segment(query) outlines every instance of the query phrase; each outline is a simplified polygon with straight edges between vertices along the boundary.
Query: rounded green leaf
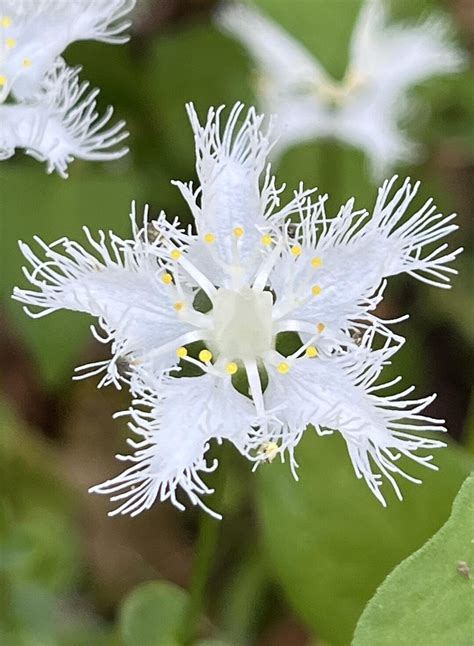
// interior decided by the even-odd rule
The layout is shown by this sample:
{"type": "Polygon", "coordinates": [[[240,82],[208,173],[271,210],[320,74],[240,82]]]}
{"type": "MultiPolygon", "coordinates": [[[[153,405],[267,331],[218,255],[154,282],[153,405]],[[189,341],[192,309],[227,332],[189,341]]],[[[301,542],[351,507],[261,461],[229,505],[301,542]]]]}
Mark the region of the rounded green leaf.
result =
{"type": "Polygon", "coordinates": [[[450,518],[434,537],[419,550],[404,561],[388,576],[366,608],[356,628],[353,646],[365,646],[380,644],[387,646],[443,646],[447,645],[468,646],[473,643],[474,629],[474,473],[466,481],[455,500],[450,518]]]}
{"type": "Polygon", "coordinates": [[[119,622],[123,641],[126,646],[178,646],[180,632],[187,599],[187,594],[179,587],[164,581],[145,583],[134,589],[125,601],[121,609],[119,622]]]}
{"type": "Polygon", "coordinates": [[[357,480],[353,472],[343,440],[338,434],[327,437],[320,437],[308,430],[295,453],[300,465],[298,482],[293,481],[287,465],[270,464],[260,467],[258,498],[264,545],[274,573],[296,611],[318,635],[336,645],[348,645],[358,619],[367,602],[390,571],[438,530],[449,514],[453,498],[470,469],[471,462],[464,454],[453,448],[438,450],[435,459],[440,468],[438,473],[406,464],[408,472],[422,479],[424,484],[401,483],[405,498],[401,503],[389,489],[384,490],[389,507],[383,508],[370,492],[364,482],[357,480]]]}

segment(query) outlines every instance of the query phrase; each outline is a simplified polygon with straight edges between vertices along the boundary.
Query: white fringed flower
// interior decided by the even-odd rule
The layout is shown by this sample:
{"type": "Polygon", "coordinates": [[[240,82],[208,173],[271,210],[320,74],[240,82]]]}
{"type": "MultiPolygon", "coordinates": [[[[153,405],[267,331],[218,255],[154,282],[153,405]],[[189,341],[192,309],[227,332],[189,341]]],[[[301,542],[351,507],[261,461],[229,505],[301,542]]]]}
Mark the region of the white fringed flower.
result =
{"type": "Polygon", "coordinates": [[[409,140],[399,126],[409,116],[411,104],[407,97],[408,90],[413,86],[435,75],[451,73],[459,69],[464,58],[450,41],[448,26],[441,17],[431,18],[418,25],[388,25],[383,0],[366,0],[360,12],[350,43],[349,60],[344,79],[339,82],[330,77],[316,58],[300,43],[278,25],[249,5],[230,4],[217,14],[217,21],[222,28],[240,41],[246,47],[258,69],[257,96],[265,113],[278,115],[279,137],[275,151],[280,154],[295,144],[321,138],[333,137],[362,150],[370,161],[372,173],[376,178],[383,177],[389,169],[401,162],[413,160],[419,147],[409,140]]]}
{"type": "Polygon", "coordinates": [[[127,148],[113,148],[126,137],[123,121],[107,129],[112,113],[110,106],[102,117],[95,110],[98,89],[87,94],[88,83],[78,81],[79,69],[68,69],[59,54],[74,40],[93,39],[111,43],[124,43],[128,38],[124,33],[131,23],[123,18],[134,7],[134,0],[0,0],[0,161],[11,157],[17,148],[23,148],[29,154],[46,163],[48,172],[57,171],[63,178],[67,177],[67,165],[76,157],[88,160],[107,160],[119,158],[128,152],[127,148]]]}
{"type": "Polygon", "coordinates": [[[351,199],[332,220],[325,215],[326,195],[312,200],[313,191],[298,190],[293,200],[283,207],[266,159],[272,144],[268,133],[261,132],[262,117],[250,109],[241,126],[237,124],[243,105],[235,105],[224,128],[220,126],[221,109],[209,111],[206,124],[201,126],[192,106],[187,106],[195,136],[199,185],[176,183],[195,216],[196,233],[180,228],[179,221],[167,222],[163,213],[139,228],[132,210],[133,237],[127,241],[101,231],[97,242],[86,232],[91,251],[65,238],[48,245],[38,239],[41,257],[21,242],[21,248],[32,269],[23,269],[32,289],[15,289],[14,298],[26,304],[26,313],[38,318],[60,309],[79,310],[97,317],[102,334],[92,328],[96,337],[112,346],[112,360],[81,367],[78,377],[102,373],[100,385],[126,383],[134,393],[130,427],[139,440],[129,442],[136,452],[121,458],[134,464],[123,473],[92,490],[110,495],[119,504],[114,513],[137,514],[151,506],[157,497],[181,507],[176,495],[179,486],[194,504],[203,505],[200,496],[209,492],[199,474],[216,468],[205,461],[210,440],[229,440],[256,465],[288,454],[296,476],[294,449],[309,423],[321,434],[338,431],[343,435],[356,472],[382,502],[381,475],[385,475],[400,496],[393,474],[404,474],[396,460],[401,454],[433,468],[430,457],[417,453],[443,444],[423,435],[426,431],[442,430],[441,423],[421,414],[432,398],[406,400],[409,388],[397,394],[378,394],[384,387],[376,382],[384,366],[404,341],[375,312],[389,276],[405,272],[431,285],[449,287],[449,275],[457,272],[449,266],[460,250],[450,252],[439,240],[456,229],[451,219],[438,213],[431,200],[415,213],[408,214],[419,185],[406,181],[395,191],[396,177],[382,185],[372,212],[356,211],[351,199]],[[285,345],[283,333],[292,333],[292,350],[285,345]],[[184,368],[194,370],[194,376],[179,376],[184,368]]]}
{"type": "Polygon", "coordinates": [[[89,91],[89,82],[80,83],[78,77],[81,68],[72,69],[67,67],[62,59],[58,58],[56,64],[46,75],[35,97],[21,104],[0,105],[0,159],[5,159],[13,155],[16,148],[22,148],[37,160],[47,162],[47,173],[55,171],[63,178],[68,178],[67,166],[75,158],[106,161],[120,158],[128,152],[128,148],[116,146],[128,136],[128,132],[124,130],[125,122],[121,121],[110,127],[109,123],[114,110],[110,107],[101,117],[96,110],[96,100],[99,90],[89,91]]]}

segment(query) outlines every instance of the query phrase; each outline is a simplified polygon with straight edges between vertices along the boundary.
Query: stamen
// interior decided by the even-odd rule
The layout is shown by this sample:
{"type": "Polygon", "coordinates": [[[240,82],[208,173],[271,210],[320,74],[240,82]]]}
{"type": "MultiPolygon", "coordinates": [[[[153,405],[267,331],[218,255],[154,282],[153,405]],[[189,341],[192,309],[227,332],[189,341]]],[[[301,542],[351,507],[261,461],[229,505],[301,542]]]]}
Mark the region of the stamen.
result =
{"type": "Polygon", "coordinates": [[[199,352],[199,359],[204,363],[209,363],[212,359],[213,355],[212,352],[207,349],[204,349],[199,352]]]}
{"type": "Polygon", "coordinates": [[[32,60],[29,58],[24,58],[22,63],[24,68],[30,68],[32,65],[32,60]]]}
{"type": "Polygon", "coordinates": [[[270,441],[261,445],[258,450],[258,453],[263,455],[266,460],[271,463],[278,454],[280,449],[278,445],[274,442],[270,441]]]}
{"type": "Polygon", "coordinates": [[[238,370],[238,366],[235,362],[231,362],[227,364],[225,369],[228,375],[235,375],[238,370]]]}
{"type": "Polygon", "coordinates": [[[301,246],[297,245],[296,245],[291,248],[291,252],[293,256],[297,257],[302,254],[302,250],[301,246]]]}
{"type": "Polygon", "coordinates": [[[267,234],[266,234],[261,237],[261,242],[264,246],[268,246],[272,244],[273,240],[271,236],[267,234]]]}
{"type": "Polygon", "coordinates": [[[320,322],[320,323],[317,324],[316,328],[317,330],[320,334],[324,332],[326,328],[325,324],[320,322]]]}
{"type": "Polygon", "coordinates": [[[182,253],[177,249],[175,249],[170,252],[170,256],[173,260],[177,261],[182,257],[182,253]]]}
{"type": "Polygon", "coordinates": [[[243,236],[244,234],[244,229],[241,227],[235,227],[233,230],[233,235],[237,238],[239,238],[243,236]]]}
{"type": "Polygon", "coordinates": [[[314,257],[311,261],[311,266],[314,268],[318,268],[322,266],[322,259],[319,257],[314,257]]]}
{"type": "Polygon", "coordinates": [[[161,279],[163,283],[167,285],[172,284],[173,280],[172,274],[166,273],[162,275],[161,279]]]}
{"type": "Polygon", "coordinates": [[[179,358],[185,358],[188,354],[188,353],[187,349],[183,346],[182,346],[178,348],[177,347],[176,353],[179,358]]]}
{"type": "Polygon", "coordinates": [[[215,242],[216,238],[216,236],[215,235],[211,233],[206,233],[203,238],[206,243],[211,244],[215,242]]]}
{"type": "Polygon", "coordinates": [[[7,28],[11,26],[12,24],[12,18],[9,16],[3,16],[0,20],[0,26],[4,28],[7,28]]]}
{"type": "Polygon", "coordinates": [[[5,40],[5,44],[8,49],[11,49],[15,47],[17,42],[16,39],[10,37],[5,40]]]}
{"type": "Polygon", "coordinates": [[[0,75],[0,87],[2,87],[6,85],[7,83],[7,77],[4,75],[0,75]]]}
{"type": "Polygon", "coordinates": [[[184,308],[185,304],[183,303],[185,302],[179,301],[175,303],[174,304],[173,306],[175,310],[179,312],[180,311],[184,308]]]}
{"type": "Polygon", "coordinates": [[[318,285],[314,285],[311,290],[313,296],[317,296],[321,294],[322,290],[322,288],[318,285]]]}
{"type": "Polygon", "coordinates": [[[318,356],[318,351],[316,347],[314,346],[310,346],[308,347],[307,347],[305,352],[307,357],[312,358],[318,356]]]}
{"type": "Polygon", "coordinates": [[[278,372],[281,374],[287,374],[289,371],[290,367],[288,363],[286,362],[280,362],[277,367],[278,372]]]}

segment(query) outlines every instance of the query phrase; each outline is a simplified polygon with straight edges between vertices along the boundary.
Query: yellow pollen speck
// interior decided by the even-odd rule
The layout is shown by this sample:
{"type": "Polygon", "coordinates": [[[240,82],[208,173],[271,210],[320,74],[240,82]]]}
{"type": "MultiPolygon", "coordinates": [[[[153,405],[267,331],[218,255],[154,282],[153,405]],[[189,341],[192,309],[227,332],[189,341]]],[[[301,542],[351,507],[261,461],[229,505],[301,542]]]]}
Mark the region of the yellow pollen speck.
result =
{"type": "Polygon", "coordinates": [[[316,296],[322,293],[322,288],[318,285],[314,285],[311,290],[313,296],[316,296]]]}
{"type": "Polygon", "coordinates": [[[0,87],[2,87],[6,85],[7,83],[7,77],[4,75],[0,75],[0,87]]]}
{"type": "Polygon", "coordinates": [[[263,454],[265,458],[271,463],[276,456],[278,455],[279,451],[279,445],[274,442],[266,442],[259,447],[259,453],[263,454]]]}
{"type": "Polygon", "coordinates": [[[305,352],[307,357],[312,358],[316,357],[318,354],[317,348],[314,346],[309,346],[306,350],[305,352]]]}
{"type": "Polygon", "coordinates": [[[167,285],[171,284],[173,281],[172,275],[168,273],[165,273],[161,278],[162,282],[167,285]]]}
{"type": "Polygon", "coordinates": [[[296,257],[297,257],[302,253],[302,249],[301,246],[297,245],[296,245],[291,248],[291,253],[296,257]]]}
{"type": "Polygon", "coordinates": [[[235,362],[231,362],[227,364],[225,369],[228,375],[233,375],[238,371],[238,367],[236,363],[235,362]]]}
{"type": "Polygon", "coordinates": [[[285,362],[280,362],[277,367],[278,372],[281,374],[287,374],[289,371],[289,364],[285,362]]]}
{"type": "Polygon", "coordinates": [[[179,301],[175,303],[174,304],[173,306],[176,311],[179,311],[183,309],[184,307],[184,303],[180,301],[179,301]]]}
{"type": "Polygon", "coordinates": [[[172,259],[177,261],[178,260],[181,258],[182,254],[177,248],[170,253],[170,255],[172,259]]]}
{"type": "Polygon", "coordinates": [[[15,47],[16,45],[16,40],[13,38],[8,38],[5,40],[5,44],[8,49],[11,49],[15,47]]]}
{"type": "Polygon", "coordinates": [[[241,227],[235,227],[233,230],[233,235],[238,238],[242,237],[244,234],[244,229],[241,227]]]}
{"type": "Polygon", "coordinates": [[[204,235],[204,238],[203,238],[206,243],[211,244],[216,240],[216,236],[215,235],[211,233],[208,233],[204,235]]]}
{"type": "Polygon", "coordinates": [[[23,65],[23,67],[28,68],[32,66],[32,62],[31,59],[27,58],[25,58],[22,63],[23,65]]]}
{"type": "Polygon", "coordinates": [[[5,28],[7,28],[11,26],[12,24],[12,20],[10,16],[3,16],[0,20],[0,25],[5,28]]]}
{"type": "Polygon", "coordinates": [[[179,347],[178,349],[177,347],[176,353],[179,358],[184,358],[187,356],[188,352],[186,348],[184,347],[179,347]]]}
{"type": "Polygon", "coordinates": [[[206,349],[204,349],[199,352],[199,358],[202,362],[206,363],[211,361],[212,357],[213,357],[212,352],[206,349]]]}
{"type": "Polygon", "coordinates": [[[269,246],[273,241],[270,235],[266,234],[261,237],[261,243],[265,246],[269,246]]]}
{"type": "Polygon", "coordinates": [[[322,259],[319,257],[314,257],[311,261],[311,263],[312,267],[317,268],[321,267],[322,265],[322,259]]]}
{"type": "Polygon", "coordinates": [[[326,328],[325,324],[321,323],[318,323],[317,327],[317,331],[320,333],[324,332],[324,331],[326,328]]]}

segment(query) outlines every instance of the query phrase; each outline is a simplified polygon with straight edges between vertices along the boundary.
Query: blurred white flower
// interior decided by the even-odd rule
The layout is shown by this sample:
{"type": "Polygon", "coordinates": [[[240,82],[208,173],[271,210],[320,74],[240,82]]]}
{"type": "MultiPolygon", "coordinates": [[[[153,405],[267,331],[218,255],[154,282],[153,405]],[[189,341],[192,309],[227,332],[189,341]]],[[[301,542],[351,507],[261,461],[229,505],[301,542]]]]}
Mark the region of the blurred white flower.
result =
{"type": "Polygon", "coordinates": [[[41,160],[46,160],[48,172],[55,170],[63,177],[67,177],[67,164],[74,158],[109,160],[126,154],[126,147],[112,152],[109,148],[125,137],[123,122],[108,130],[101,130],[109,120],[112,112],[111,107],[101,119],[95,111],[96,90],[86,96],[87,83],[79,84],[77,77],[80,70],[67,69],[60,55],[67,46],[77,40],[92,39],[112,43],[122,43],[129,39],[124,33],[131,23],[123,18],[134,6],[136,0],[7,0],[0,0],[0,160],[12,157],[16,148],[24,148],[27,153],[41,160]]]}
{"type": "Polygon", "coordinates": [[[442,429],[441,422],[421,415],[433,398],[406,399],[411,387],[395,395],[378,394],[391,384],[376,384],[383,367],[405,341],[374,313],[382,298],[387,277],[405,272],[431,285],[449,287],[449,275],[457,272],[448,265],[461,250],[450,252],[436,241],[455,230],[452,218],[439,215],[431,200],[415,213],[407,215],[418,187],[407,181],[394,191],[395,178],[383,184],[372,212],[356,211],[351,199],[332,220],[325,215],[326,195],[312,200],[313,190],[298,189],[293,199],[284,206],[266,160],[273,142],[261,129],[262,119],[251,108],[241,126],[237,124],[243,105],[235,105],[221,133],[221,109],[211,109],[202,127],[191,104],[188,109],[195,138],[199,187],[176,182],[195,218],[196,232],[182,229],[177,220],[168,223],[164,213],[138,227],[132,210],[133,238],[126,240],[100,232],[97,242],[85,229],[91,252],[65,237],[49,245],[38,239],[41,257],[21,242],[21,250],[33,269],[23,269],[32,289],[15,289],[14,298],[26,304],[25,312],[37,318],[60,309],[84,311],[98,318],[101,334],[93,327],[95,337],[112,345],[112,359],[79,368],[79,377],[104,373],[99,385],[127,383],[134,395],[130,427],[140,441],[129,441],[135,454],[119,458],[134,463],[125,472],[91,490],[111,495],[118,505],[114,513],[135,515],[150,507],[157,497],[183,508],[176,495],[180,486],[194,503],[204,506],[200,495],[210,492],[199,475],[216,467],[205,461],[210,439],[229,440],[255,464],[287,455],[296,478],[295,448],[310,422],[321,435],[338,430],[345,439],[357,476],[363,477],[382,503],[381,475],[385,475],[401,497],[394,474],[406,476],[396,459],[402,454],[433,469],[430,456],[417,454],[418,449],[434,449],[443,443],[413,433],[442,429]],[[284,349],[282,333],[293,333],[293,349],[284,349]],[[184,366],[194,369],[194,376],[179,376],[184,366]]]}
{"type": "Polygon", "coordinates": [[[342,82],[331,78],[316,58],[298,41],[277,24],[250,6],[235,4],[226,5],[217,15],[219,25],[245,45],[257,68],[256,94],[265,113],[278,115],[279,138],[274,152],[281,153],[295,144],[321,138],[333,137],[362,150],[369,159],[373,176],[379,179],[397,164],[415,159],[419,147],[410,140],[399,126],[412,115],[413,101],[406,95],[411,87],[435,75],[451,73],[462,67],[463,55],[450,41],[448,25],[441,17],[433,17],[418,25],[388,24],[383,0],[366,0],[362,7],[352,35],[346,72],[342,82]]]}

